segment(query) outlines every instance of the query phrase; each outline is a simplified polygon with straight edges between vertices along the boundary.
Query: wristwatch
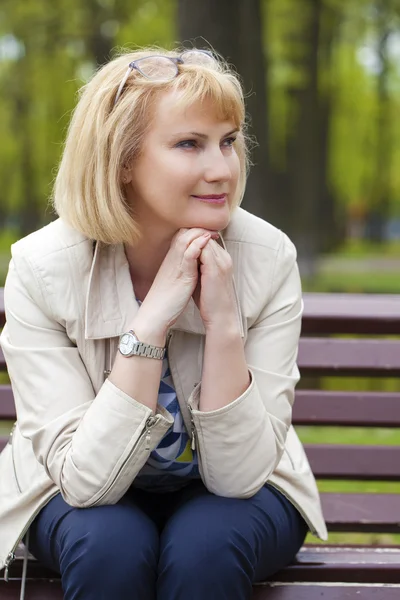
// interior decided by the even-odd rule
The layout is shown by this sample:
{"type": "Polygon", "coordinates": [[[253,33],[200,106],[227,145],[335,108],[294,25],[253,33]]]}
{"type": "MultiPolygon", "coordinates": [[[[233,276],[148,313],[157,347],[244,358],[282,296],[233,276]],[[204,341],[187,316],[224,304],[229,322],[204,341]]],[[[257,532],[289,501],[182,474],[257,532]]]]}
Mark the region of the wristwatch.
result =
{"type": "Polygon", "coordinates": [[[161,360],[165,357],[166,348],[158,347],[139,341],[134,331],[130,330],[120,336],[118,348],[121,354],[126,357],[137,356],[141,356],[161,360]]]}

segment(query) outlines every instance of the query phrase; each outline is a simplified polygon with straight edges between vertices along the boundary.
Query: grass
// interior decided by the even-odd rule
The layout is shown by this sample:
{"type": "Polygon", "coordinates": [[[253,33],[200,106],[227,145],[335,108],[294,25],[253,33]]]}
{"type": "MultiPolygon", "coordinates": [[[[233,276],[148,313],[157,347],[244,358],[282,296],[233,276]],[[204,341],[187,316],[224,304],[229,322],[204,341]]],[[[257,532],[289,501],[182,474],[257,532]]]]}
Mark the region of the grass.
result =
{"type": "Polygon", "coordinates": [[[335,256],[343,258],[359,258],[392,257],[397,258],[400,254],[400,240],[393,241],[381,244],[360,240],[348,240],[335,252],[335,256]]]}
{"type": "Polygon", "coordinates": [[[303,287],[304,291],[309,292],[346,293],[366,293],[381,294],[385,293],[390,294],[400,294],[400,276],[399,272],[381,272],[371,271],[373,272],[361,273],[345,272],[320,273],[311,281],[303,278],[303,287]]]}

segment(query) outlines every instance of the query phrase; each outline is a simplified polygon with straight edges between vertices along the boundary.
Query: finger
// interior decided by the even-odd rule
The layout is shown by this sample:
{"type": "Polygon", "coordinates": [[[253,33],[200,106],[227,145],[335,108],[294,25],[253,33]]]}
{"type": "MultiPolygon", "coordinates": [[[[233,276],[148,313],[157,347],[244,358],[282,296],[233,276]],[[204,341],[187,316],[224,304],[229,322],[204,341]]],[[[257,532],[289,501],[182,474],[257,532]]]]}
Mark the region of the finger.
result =
{"type": "Polygon", "coordinates": [[[232,270],[232,259],[228,252],[223,249],[219,244],[211,239],[201,253],[200,258],[201,266],[205,266],[213,272],[217,272],[221,275],[225,273],[229,274],[232,270]]]}
{"type": "Polygon", "coordinates": [[[202,249],[200,256],[199,254],[200,263],[203,264],[211,264],[211,263],[215,264],[215,256],[213,252],[211,247],[213,243],[216,243],[211,239],[210,239],[206,246],[202,249]]]}
{"type": "Polygon", "coordinates": [[[206,233],[201,236],[192,241],[192,242],[184,252],[184,260],[188,260],[190,261],[197,260],[201,255],[205,248],[208,244],[211,238],[211,233],[206,233]]]}
{"type": "Polygon", "coordinates": [[[182,229],[174,236],[173,241],[176,247],[179,248],[183,251],[197,238],[199,238],[208,232],[212,236],[219,236],[218,232],[214,230],[208,230],[204,228],[191,228],[189,229],[182,229]]]}

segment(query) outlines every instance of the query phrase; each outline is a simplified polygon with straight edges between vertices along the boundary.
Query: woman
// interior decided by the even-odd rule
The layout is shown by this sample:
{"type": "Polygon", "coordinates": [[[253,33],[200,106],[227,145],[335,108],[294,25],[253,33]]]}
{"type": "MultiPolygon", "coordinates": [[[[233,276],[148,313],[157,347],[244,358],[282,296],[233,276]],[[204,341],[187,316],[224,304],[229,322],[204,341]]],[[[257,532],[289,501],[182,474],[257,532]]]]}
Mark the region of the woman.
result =
{"type": "Polygon", "coordinates": [[[323,540],[327,536],[315,482],[302,447],[291,425],[291,411],[298,374],[296,361],[303,303],[294,247],[285,234],[239,207],[245,188],[247,162],[243,95],[238,79],[223,60],[201,50],[175,52],[146,48],[117,57],[99,70],[84,88],[71,122],[53,194],[58,220],[14,244],[5,292],[7,324],[0,337],[13,387],[18,419],[9,443],[0,458],[0,567],[8,567],[21,538],[40,561],[61,574],[65,599],[251,599],[253,585],[292,562],[309,529],[323,540]]]}

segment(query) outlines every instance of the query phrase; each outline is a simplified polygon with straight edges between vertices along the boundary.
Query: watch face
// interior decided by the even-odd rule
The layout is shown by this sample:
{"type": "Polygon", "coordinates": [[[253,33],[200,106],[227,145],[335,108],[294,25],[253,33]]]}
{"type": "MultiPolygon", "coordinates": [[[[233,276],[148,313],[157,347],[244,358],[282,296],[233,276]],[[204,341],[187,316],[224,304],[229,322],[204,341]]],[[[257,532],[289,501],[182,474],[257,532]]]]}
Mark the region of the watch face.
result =
{"type": "Polygon", "coordinates": [[[135,338],[132,333],[126,333],[121,336],[119,345],[119,349],[122,355],[129,355],[132,351],[133,347],[137,340],[135,338]]]}

